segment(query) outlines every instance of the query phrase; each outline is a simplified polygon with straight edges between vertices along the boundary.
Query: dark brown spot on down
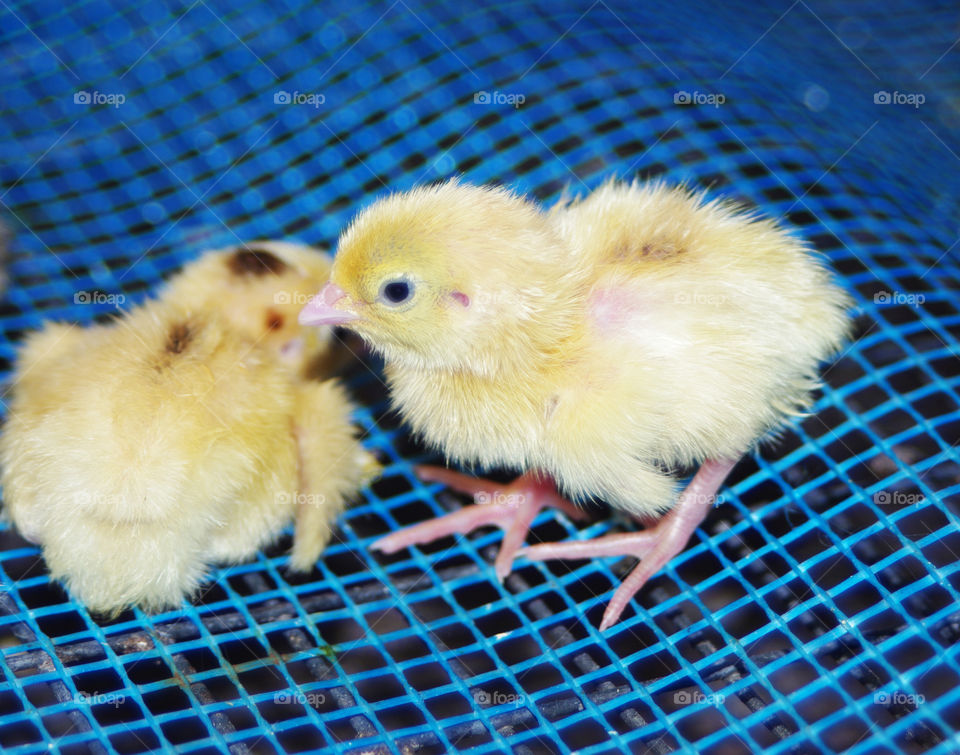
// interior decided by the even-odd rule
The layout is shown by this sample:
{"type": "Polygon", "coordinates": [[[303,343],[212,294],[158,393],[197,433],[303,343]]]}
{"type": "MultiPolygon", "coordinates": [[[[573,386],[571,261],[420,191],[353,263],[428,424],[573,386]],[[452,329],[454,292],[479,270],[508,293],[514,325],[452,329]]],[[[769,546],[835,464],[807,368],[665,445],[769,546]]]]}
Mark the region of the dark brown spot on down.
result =
{"type": "Polygon", "coordinates": [[[166,351],[171,354],[180,354],[188,347],[194,336],[194,334],[187,322],[180,322],[173,324],[167,334],[166,351]]]}
{"type": "Polygon", "coordinates": [[[288,267],[286,263],[268,251],[260,248],[248,248],[237,251],[227,259],[228,267],[235,276],[262,276],[268,274],[279,274],[285,271],[288,267]]]}
{"type": "Polygon", "coordinates": [[[642,246],[642,256],[647,257],[651,257],[657,259],[663,259],[681,254],[685,251],[683,249],[670,242],[659,244],[655,244],[647,243],[642,246]]]}
{"type": "Polygon", "coordinates": [[[268,330],[279,330],[284,326],[285,318],[282,314],[272,309],[268,309],[266,316],[266,326],[268,330]]]}
{"type": "Polygon", "coordinates": [[[686,250],[671,242],[647,242],[641,243],[629,240],[624,240],[617,244],[612,251],[611,258],[616,261],[626,261],[639,258],[652,259],[665,259],[683,254],[686,250]]]}

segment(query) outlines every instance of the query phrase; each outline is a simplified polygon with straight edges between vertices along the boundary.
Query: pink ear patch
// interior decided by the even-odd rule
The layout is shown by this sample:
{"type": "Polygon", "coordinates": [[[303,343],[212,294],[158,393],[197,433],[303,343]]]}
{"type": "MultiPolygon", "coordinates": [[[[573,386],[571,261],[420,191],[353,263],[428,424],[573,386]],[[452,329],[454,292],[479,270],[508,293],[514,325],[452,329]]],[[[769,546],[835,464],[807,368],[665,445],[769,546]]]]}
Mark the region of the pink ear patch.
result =
{"type": "Polygon", "coordinates": [[[464,293],[459,291],[454,291],[451,295],[452,298],[461,304],[465,308],[470,306],[470,300],[468,296],[464,293]]]}
{"type": "Polygon", "coordinates": [[[617,287],[597,288],[591,292],[588,302],[588,310],[592,321],[603,331],[614,331],[622,329],[636,319],[642,311],[636,292],[617,287]]]}

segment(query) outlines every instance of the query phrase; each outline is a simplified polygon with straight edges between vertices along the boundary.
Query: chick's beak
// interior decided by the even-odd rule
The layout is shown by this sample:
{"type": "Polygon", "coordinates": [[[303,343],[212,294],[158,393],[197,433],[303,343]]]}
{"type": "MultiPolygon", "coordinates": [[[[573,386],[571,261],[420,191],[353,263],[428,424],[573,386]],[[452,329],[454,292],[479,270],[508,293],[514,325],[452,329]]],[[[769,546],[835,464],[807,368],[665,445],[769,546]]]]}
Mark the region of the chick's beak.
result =
{"type": "Polygon", "coordinates": [[[347,301],[346,292],[334,283],[328,282],[315,297],[310,300],[300,313],[298,319],[300,324],[306,326],[331,325],[340,325],[360,319],[359,315],[355,313],[342,308],[347,301]]]}

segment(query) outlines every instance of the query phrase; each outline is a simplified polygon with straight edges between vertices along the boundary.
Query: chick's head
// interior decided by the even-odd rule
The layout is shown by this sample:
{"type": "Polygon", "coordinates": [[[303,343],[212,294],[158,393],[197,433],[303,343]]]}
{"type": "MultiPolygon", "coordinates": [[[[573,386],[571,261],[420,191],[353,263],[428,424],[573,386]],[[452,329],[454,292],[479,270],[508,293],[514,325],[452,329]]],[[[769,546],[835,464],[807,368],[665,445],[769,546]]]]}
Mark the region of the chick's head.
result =
{"type": "Polygon", "coordinates": [[[201,313],[215,311],[223,315],[234,331],[250,343],[282,357],[293,365],[305,364],[329,347],[332,334],[330,328],[316,329],[305,328],[298,323],[297,316],[304,303],[329,276],[330,257],[310,247],[281,241],[260,241],[241,246],[208,252],[172,279],[163,295],[163,299],[201,313]]]}
{"type": "Polygon", "coordinates": [[[538,339],[535,326],[553,306],[564,275],[563,254],[543,215],[535,205],[501,188],[478,187],[452,181],[386,197],[361,212],[341,237],[328,284],[302,311],[299,322],[310,325],[337,324],[354,330],[392,361],[410,366],[488,372],[538,339]]]}

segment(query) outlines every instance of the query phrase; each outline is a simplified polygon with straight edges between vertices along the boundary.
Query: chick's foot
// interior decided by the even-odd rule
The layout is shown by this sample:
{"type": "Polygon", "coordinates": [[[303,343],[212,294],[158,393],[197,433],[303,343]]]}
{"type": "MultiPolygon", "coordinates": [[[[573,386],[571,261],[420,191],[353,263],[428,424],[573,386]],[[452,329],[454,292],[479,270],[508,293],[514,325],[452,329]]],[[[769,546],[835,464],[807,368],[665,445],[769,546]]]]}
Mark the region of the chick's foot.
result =
{"type": "Polygon", "coordinates": [[[587,559],[610,556],[632,556],[642,560],[615,592],[604,613],[600,626],[601,632],[616,623],[630,600],[650,578],[684,549],[697,526],[702,522],[714,504],[716,491],[737,462],[724,459],[705,461],[697,473],[679,497],[674,507],[655,525],[639,532],[614,534],[590,540],[561,543],[547,543],[525,548],[517,554],[533,560],[566,559],[587,559]]]}
{"type": "Polygon", "coordinates": [[[541,509],[546,506],[555,508],[578,520],[586,518],[586,513],[560,495],[551,479],[528,472],[508,485],[494,483],[435,466],[420,466],[415,470],[422,481],[439,482],[459,492],[473,496],[476,503],[449,514],[392,533],[376,541],[371,547],[386,553],[392,553],[415,544],[427,543],[452,534],[466,534],[482,526],[494,525],[504,530],[505,536],[494,565],[498,579],[502,581],[510,572],[514,558],[522,545],[532,522],[541,509]]]}

